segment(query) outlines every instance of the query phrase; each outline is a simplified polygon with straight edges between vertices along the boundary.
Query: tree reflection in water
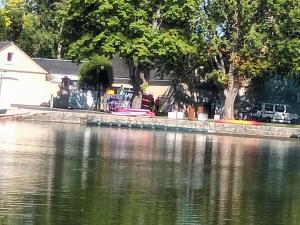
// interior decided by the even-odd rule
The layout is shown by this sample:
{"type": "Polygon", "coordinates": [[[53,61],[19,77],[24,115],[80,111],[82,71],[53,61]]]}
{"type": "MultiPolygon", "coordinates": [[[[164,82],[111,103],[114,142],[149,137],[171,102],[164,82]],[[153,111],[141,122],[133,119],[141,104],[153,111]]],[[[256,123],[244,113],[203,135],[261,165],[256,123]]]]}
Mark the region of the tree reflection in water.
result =
{"type": "Polygon", "coordinates": [[[110,128],[97,128],[74,125],[7,122],[0,127],[0,176],[0,224],[85,224],[122,225],[151,224],[155,225],[194,224],[220,225],[225,224],[300,224],[300,194],[298,190],[300,183],[300,155],[297,141],[285,141],[279,140],[206,135],[175,132],[164,132],[110,128]]]}

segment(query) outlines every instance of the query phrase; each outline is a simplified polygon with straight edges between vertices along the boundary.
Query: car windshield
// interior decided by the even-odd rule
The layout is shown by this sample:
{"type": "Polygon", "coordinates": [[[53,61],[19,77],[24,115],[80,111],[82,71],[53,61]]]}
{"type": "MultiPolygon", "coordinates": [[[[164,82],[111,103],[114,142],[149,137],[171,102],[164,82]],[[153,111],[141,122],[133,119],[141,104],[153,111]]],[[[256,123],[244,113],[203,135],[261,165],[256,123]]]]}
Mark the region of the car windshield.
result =
{"type": "Polygon", "coordinates": [[[278,112],[284,112],[285,110],[285,109],[284,105],[275,105],[275,111],[278,112]]]}
{"type": "Polygon", "coordinates": [[[271,104],[265,104],[265,110],[268,111],[273,111],[273,105],[271,104]]]}

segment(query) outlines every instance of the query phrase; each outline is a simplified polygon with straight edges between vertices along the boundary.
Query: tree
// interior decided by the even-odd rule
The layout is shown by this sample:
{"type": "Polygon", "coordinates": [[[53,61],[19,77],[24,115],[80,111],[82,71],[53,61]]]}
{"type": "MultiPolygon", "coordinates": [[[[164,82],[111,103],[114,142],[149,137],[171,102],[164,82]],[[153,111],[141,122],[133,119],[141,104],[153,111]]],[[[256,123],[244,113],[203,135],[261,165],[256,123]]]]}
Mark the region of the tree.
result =
{"type": "Polygon", "coordinates": [[[20,37],[17,41],[21,48],[25,50],[29,55],[38,57],[61,58],[62,54],[61,49],[59,45],[59,35],[60,29],[58,29],[58,24],[57,9],[60,8],[63,3],[63,0],[31,0],[26,2],[26,13],[23,17],[23,28],[20,37]]]}
{"type": "Polygon", "coordinates": [[[61,10],[63,29],[62,34],[65,45],[69,46],[68,53],[69,57],[76,60],[83,60],[94,53],[101,54],[111,57],[116,54],[128,61],[131,69],[131,79],[136,93],[140,90],[141,78],[147,81],[149,80],[150,70],[156,67],[156,63],[163,57],[171,58],[175,58],[178,53],[185,54],[194,50],[193,46],[188,43],[187,39],[191,34],[190,30],[195,18],[195,13],[197,9],[197,5],[195,0],[178,1],[168,0],[164,1],[154,0],[143,0],[139,1],[133,0],[91,0],[87,1],[81,0],[68,0],[66,7],[61,10]]]}
{"type": "Polygon", "coordinates": [[[14,41],[18,39],[22,31],[23,21],[23,16],[25,13],[25,2],[21,0],[7,0],[4,7],[3,12],[4,13],[5,25],[7,33],[6,38],[11,41],[14,41]]]}
{"type": "Polygon", "coordinates": [[[281,75],[289,75],[294,78],[300,83],[300,45],[300,2],[291,0],[280,0],[274,4],[270,5],[270,11],[272,14],[270,15],[267,28],[271,34],[272,44],[272,49],[274,57],[273,63],[277,73],[281,75]]]}
{"type": "Polygon", "coordinates": [[[3,28],[0,32],[0,40],[8,40],[16,42],[25,52],[31,56],[45,57],[49,57],[51,58],[56,57],[59,30],[57,30],[56,17],[55,11],[60,0],[53,1],[35,0],[26,1],[18,0],[7,0],[0,10],[0,26],[3,28]]]}
{"type": "Polygon", "coordinates": [[[4,11],[0,6],[0,40],[5,40],[6,38],[6,29],[5,22],[4,11]]]}
{"type": "Polygon", "coordinates": [[[299,74],[299,43],[299,1],[287,0],[260,0],[256,1],[244,0],[213,0],[209,1],[203,0],[200,5],[198,33],[205,41],[199,53],[204,60],[203,63],[208,78],[213,79],[223,93],[225,98],[224,107],[224,119],[234,119],[234,103],[237,95],[240,89],[247,86],[252,78],[266,74],[276,74],[280,72],[287,74],[299,74]]]}
{"type": "Polygon", "coordinates": [[[57,43],[55,33],[48,31],[51,29],[43,27],[42,23],[39,18],[39,17],[33,14],[28,14],[23,16],[23,24],[22,31],[19,38],[16,41],[17,43],[28,55],[36,57],[43,57],[56,58],[56,51],[55,44],[57,43]]]}
{"type": "Polygon", "coordinates": [[[234,119],[234,103],[240,88],[247,86],[251,78],[261,75],[263,72],[271,69],[271,63],[272,59],[269,52],[270,40],[269,33],[263,29],[268,19],[265,11],[260,11],[261,5],[263,1],[241,0],[213,0],[209,1],[203,0],[200,5],[198,33],[205,41],[199,53],[203,59],[203,67],[208,79],[213,79],[223,93],[225,98],[224,107],[224,119],[234,119]]]}
{"type": "Polygon", "coordinates": [[[83,63],[80,69],[80,80],[81,86],[84,86],[98,91],[98,103],[98,107],[102,95],[108,87],[112,85],[113,79],[112,70],[112,66],[108,59],[103,56],[93,55],[89,60],[83,63]]]}

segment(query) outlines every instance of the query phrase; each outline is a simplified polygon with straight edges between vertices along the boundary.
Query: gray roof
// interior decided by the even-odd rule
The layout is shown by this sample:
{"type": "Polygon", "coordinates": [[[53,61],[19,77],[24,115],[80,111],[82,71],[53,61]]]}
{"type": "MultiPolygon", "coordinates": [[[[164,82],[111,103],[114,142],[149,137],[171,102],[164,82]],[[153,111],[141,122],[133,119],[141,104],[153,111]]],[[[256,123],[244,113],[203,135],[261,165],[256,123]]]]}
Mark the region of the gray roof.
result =
{"type": "Polygon", "coordinates": [[[0,50],[7,47],[13,43],[14,42],[8,41],[2,41],[4,42],[0,42],[0,50]]]}
{"type": "MultiPolygon", "coordinates": [[[[52,74],[73,75],[79,75],[80,71],[80,68],[81,64],[77,64],[76,62],[69,60],[50,59],[42,58],[33,58],[33,60],[37,63],[49,73],[52,74]]],[[[118,57],[114,57],[111,61],[113,70],[113,75],[116,80],[123,79],[128,79],[129,81],[129,69],[128,65],[125,60],[122,59],[118,57]]],[[[152,71],[150,75],[150,80],[155,81],[161,81],[162,79],[161,78],[156,76],[156,72],[152,71]]],[[[166,76],[163,80],[168,80],[171,78],[166,76]]]]}
{"type": "MultiPolygon", "coordinates": [[[[50,59],[44,58],[33,58],[33,60],[51,74],[60,74],[67,75],[65,74],[79,75],[80,69],[81,64],[77,64],[76,62],[69,60],[50,59]]],[[[113,67],[113,71],[114,77],[130,78],[129,77],[129,73],[128,66],[125,61],[119,58],[113,58],[111,61],[113,67]]]]}
{"type": "Polygon", "coordinates": [[[78,75],[80,70],[80,64],[78,64],[70,60],[49,59],[44,58],[33,58],[33,60],[37,63],[49,73],[52,74],[74,75],[78,75]]]}
{"type": "Polygon", "coordinates": [[[113,72],[114,77],[117,78],[129,78],[129,69],[128,65],[125,60],[120,59],[122,58],[117,57],[113,57],[110,61],[111,61],[113,72]]]}

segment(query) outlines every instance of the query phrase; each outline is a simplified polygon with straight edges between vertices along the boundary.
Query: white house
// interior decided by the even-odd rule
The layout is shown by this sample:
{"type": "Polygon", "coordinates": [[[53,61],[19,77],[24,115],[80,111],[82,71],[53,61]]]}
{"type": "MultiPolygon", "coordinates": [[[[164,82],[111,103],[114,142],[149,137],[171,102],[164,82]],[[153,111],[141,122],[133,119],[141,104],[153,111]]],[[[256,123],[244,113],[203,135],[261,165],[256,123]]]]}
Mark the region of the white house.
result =
{"type": "Polygon", "coordinates": [[[5,101],[11,104],[34,105],[41,105],[47,103],[51,100],[51,96],[56,94],[58,90],[58,85],[46,80],[48,72],[33,60],[24,52],[16,45],[12,42],[0,42],[0,101],[5,101]]]}

